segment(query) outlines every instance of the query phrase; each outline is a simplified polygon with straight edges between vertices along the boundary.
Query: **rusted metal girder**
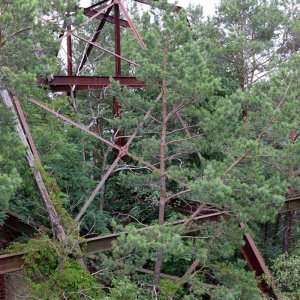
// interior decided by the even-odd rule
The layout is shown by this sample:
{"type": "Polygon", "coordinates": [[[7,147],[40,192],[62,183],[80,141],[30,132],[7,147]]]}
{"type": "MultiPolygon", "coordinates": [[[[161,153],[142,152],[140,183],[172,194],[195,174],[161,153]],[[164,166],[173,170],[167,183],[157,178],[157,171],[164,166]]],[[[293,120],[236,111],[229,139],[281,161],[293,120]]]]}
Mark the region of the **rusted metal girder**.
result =
{"type": "MultiPolygon", "coordinates": [[[[262,257],[252,238],[250,234],[246,233],[243,235],[243,239],[245,243],[245,245],[241,247],[241,251],[244,257],[247,262],[250,269],[250,270],[255,272],[256,277],[260,278],[262,276],[269,276],[269,273],[262,257]]],[[[271,299],[278,299],[274,291],[275,287],[273,283],[272,282],[270,287],[267,283],[264,278],[261,278],[258,283],[261,291],[263,291],[261,292],[273,298],[271,299]]],[[[241,228],[245,228],[246,227],[244,223],[240,223],[241,228]]]]}
{"type": "MultiPolygon", "coordinates": [[[[189,200],[188,202],[179,200],[177,200],[172,203],[172,207],[177,210],[186,213],[192,213],[196,210],[200,203],[199,201],[189,200]]],[[[280,213],[284,213],[286,212],[300,210],[300,192],[299,194],[295,194],[292,196],[286,199],[283,206],[279,212],[280,213]]],[[[201,215],[208,213],[216,212],[224,208],[217,207],[211,204],[207,203],[205,209],[201,210],[201,215]]]]}
{"type": "MultiPolygon", "coordinates": [[[[194,200],[184,201],[178,199],[174,199],[176,200],[172,201],[171,206],[176,210],[185,213],[191,214],[195,212],[201,204],[203,202],[199,201],[199,202],[194,200]]],[[[218,212],[224,209],[221,209],[211,204],[207,203],[206,203],[204,208],[198,213],[198,216],[202,215],[206,215],[212,213],[218,212]]]]}
{"type": "Polygon", "coordinates": [[[22,252],[17,252],[19,253],[15,253],[0,255],[0,275],[15,272],[21,270],[24,264],[23,257],[24,257],[24,253],[22,252]]]}
{"type": "MultiPolygon", "coordinates": [[[[122,233],[110,234],[93,238],[87,239],[83,242],[81,246],[85,248],[87,255],[100,252],[109,251],[112,249],[112,244],[118,237],[129,234],[127,232],[120,232],[122,233]]],[[[24,263],[23,259],[25,254],[24,252],[15,253],[0,255],[0,274],[5,274],[21,270],[23,267],[24,263]]],[[[199,225],[206,221],[220,221],[223,216],[226,215],[226,212],[217,212],[219,213],[208,214],[210,215],[196,217],[193,221],[195,225],[187,227],[187,232],[194,232],[199,230],[199,227],[196,225],[199,225]]],[[[171,223],[166,224],[165,226],[182,226],[186,223],[187,219],[184,219],[179,221],[171,223]]],[[[151,226],[140,229],[139,231],[151,230],[154,226],[151,226]]]]}
{"type": "MultiPolygon", "coordinates": [[[[112,242],[122,235],[127,235],[127,232],[121,232],[123,233],[113,234],[92,238],[86,240],[86,246],[87,248],[86,253],[89,254],[106,251],[112,249],[112,242]]],[[[204,222],[208,221],[212,221],[219,222],[223,217],[227,215],[227,212],[219,212],[215,213],[209,214],[203,216],[199,216],[193,219],[193,223],[197,225],[193,226],[187,226],[187,232],[194,232],[199,231],[198,225],[200,225],[204,222]]],[[[184,225],[188,219],[184,219],[182,220],[166,224],[163,226],[184,226],[184,225]]],[[[154,226],[149,226],[138,230],[142,232],[142,231],[151,230],[154,226]]],[[[0,257],[0,263],[1,261],[1,255],[0,257]]]]}
{"type": "MultiPolygon", "coordinates": [[[[114,24],[116,23],[116,21],[115,17],[111,16],[106,16],[105,14],[101,13],[101,14],[96,16],[96,19],[108,21],[106,22],[114,24]]],[[[97,14],[97,11],[89,8],[85,8],[84,11],[84,15],[91,17],[97,14]]],[[[125,20],[123,19],[119,19],[120,23],[120,26],[125,27],[130,27],[129,23],[125,20]]]]}
{"type": "MultiPolygon", "coordinates": [[[[269,273],[262,257],[250,234],[246,233],[242,236],[245,243],[246,244],[240,248],[241,252],[246,260],[250,270],[255,272],[256,277],[260,278],[259,277],[263,275],[269,276],[269,273]]],[[[272,299],[277,299],[274,290],[274,285],[269,286],[264,279],[259,279],[258,285],[262,293],[272,297],[272,299]]],[[[191,214],[197,211],[197,207],[201,204],[195,201],[191,201],[190,205],[184,204],[181,208],[180,204],[174,207],[174,209],[191,214]]],[[[192,263],[191,269],[195,269],[200,261],[197,260],[192,263]]],[[[244,223],[240,223],[240,227],[244,229],[246,227],[244,223]]],[[[206,213],[206,208],[200,213],[206,213]]],[[[229,216],[227,214],[227,219],[229,216]]]]}
{"type": "MultiPolygon", "coordinates": [[[[2,100],[6,107],[10,110],[13,115],[15,119],[15,123],[14,130],[18,135],[20,140],[26,149],[26,159],[29,166],[33,174],[35,182],[37,186],[50,220],[53,227],[57,236],[58,240],[63,241],[65,238],[65,229],[61,223],[56,210],[52,202],[48,191],[46,187],[41,173],[39,170],[37,160],[31,148],[34,144],[30,145],[28,140],[28,136],[29,132],[26,132],[25,128],[29,129],[24,115],[19,116],[14,106],[11,93],[5,89],[0,89],[0,100],[2,100]]],[[[17,106],[22,110],[19,102],[17,106]]],[[[16,96],[13,100],[18,100],[16,96]]]]}
{"type": "Polygon", "coordinates": [[[5,283],[5,277],[4,275],[0,275],[0,300],[6,300],[7,298],[6,288],[5,283]]]}
{"type": "MultiPolygon", "coordinates": [[[[68,76],[72,76],[73,74],[73,60],[72,37],[73,36],[69,35],[67,37],[67,74],[68,76]]],[[[68,30],[71,30],[71,28],[69,25],[68,30]]]]}
{"type": "MultiPolygon", "coordinates": [[[[80,91],[97,90],[107,87],[111,84],[110,77],[96,76],[54,76],[50,79],[41,79],[39,83],[42,86],[49,86],[53,92],[68,92],[72,90],[76,91],[80,91]]],[[[119,82],[120,86],[124,87],[125,86],[133,88],[145,88],[145,82],[134,77],[113,77],[111,78],[119,82]]]]}
{"type": "Polygon", "coordinates": [[[295,194],[292,196],[287,198],[282,209],[281,208],[280,213],[288,212],[298,210],[300,210],[300,192],[299,194],[295,194]]]}
{"type": "Polygon", "coordinates": [[[18,97],[14,96],[13,97],[15,110],[20,121],[20,124],[25,134],[28,144],[33,155],[35,160],[39,163],[41,163],[40,157],[38,153],[33,139],[28,126],[27,122],[20,103],[18,97]]]}
{"type": "MultiPolygon", "coordinates": [[[[98,14],[98,12],[93,13],[93,15],[89,17],[94,17],[96,18],[101,15],[103,15],[102,21],[100,23],[98,27],[91,40],[92,43],[96,42],[99,36],[101,31],[103,28],[112,9],[110,6],[104,14],[98,14]]],[[[76,72],[77,76],[80,73],[84,66],[93,48],[93,46],[92,44],[88,44],[83,56],[79,66],[76,72]]],[[[86,11],[90,11],[88,8],[87,10],[83,10],[86,11]]]]}
{"type": "Polygon", "coordinates": [[[9,211],[5,211],[6,215],[7,213],[7,217],[5,220],[4,226],[14,231],[15,232],[29,236],[32,236],[37,233],[37,229],[40,228],[44,231],[48,231],[50,230],[43,226],[42,227],[32,221],[28,221],[24,220],[14,213],[9,211]]]}
{"type": "MultiPolygon", "coordinates": [[[[91,6],[83,10],[85,15],[89,16],[89,20],[96,19],[102,19],[98,27],[91,40],[83,40],[90,45],[88,45],[80,63],[76,73],[78,76],[83,68],[93,48],[93,47],[100,48],[99,45],[95,44],[106,22],[107,21],[115,24],[119,29],[120,26],[129,27],[140,44],[141,44],[142,48],[146,49],[146,45],[144,43],[135,26],[126,10],[121,1],[117,0],[113,0],[109,5],[101,9],[101,11],[94,10],[92,9],[96,7],[107,2],[108,1],[102,1],[91,6]],[[119,12],[116,16],[116,14],[120,9],[127,19],[126,21],[120,18],[119,12]],[[109,16],[113,5],[115,8],[115,15],[114,17],[109,16]],[[103,10],[107,12],[102,13],[103,10]]],[[[119,52],[115,48],[115,53],[119,52]]],[[[120,43],[120,36],[118,41],[120,43]]],[[[111,52],[110,54],[115,54],[111,52]]]]}

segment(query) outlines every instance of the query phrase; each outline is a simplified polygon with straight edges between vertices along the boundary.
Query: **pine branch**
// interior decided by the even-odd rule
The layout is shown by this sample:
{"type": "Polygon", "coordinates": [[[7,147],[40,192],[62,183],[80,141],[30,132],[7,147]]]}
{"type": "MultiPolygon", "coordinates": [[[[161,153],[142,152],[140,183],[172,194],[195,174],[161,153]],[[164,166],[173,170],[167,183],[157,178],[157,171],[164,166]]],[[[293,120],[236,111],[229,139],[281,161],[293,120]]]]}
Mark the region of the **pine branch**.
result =
{"type": "Polygon", "coordinates": [[[0,41],[0,48],[4,47],[4,46],[7,42],[11,40],[20,34],[29,30],[32,29],[32,26],[28,27],[27,27],[16,31],[9,36],[7,38],[2,41],[0,41]]]}

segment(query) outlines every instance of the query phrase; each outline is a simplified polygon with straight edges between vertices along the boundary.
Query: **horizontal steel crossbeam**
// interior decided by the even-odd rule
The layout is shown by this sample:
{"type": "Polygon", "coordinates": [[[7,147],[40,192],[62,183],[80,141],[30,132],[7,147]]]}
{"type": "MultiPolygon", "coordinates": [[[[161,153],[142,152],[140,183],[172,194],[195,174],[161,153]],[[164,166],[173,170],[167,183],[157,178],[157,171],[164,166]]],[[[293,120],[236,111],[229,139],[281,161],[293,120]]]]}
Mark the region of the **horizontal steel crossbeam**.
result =
{"type": "MultiPolygon", "coordinates": [[[[120,236],[129,234],[127,232],[120,232],[122,233],[110,234],[106,235],[88,239],[85,240],[82,244],[83,247],[86,247],[86,253],[87,255],[99,252],[110,251],[112,248],[112,242],[116,240],[120,236]]],[[[15,253],[0,255],[0,274],[4,274],[13,272],[18,271],[22,269],[24,264],[23,258],[25,254],[24,252],[15,253]]],[[[219,221],[227,212],[218,212],[203,216],[196,217],[193,221],[198,225],[206,221],[219,221]]],[[[164,226],[177,226],[185,224],[185,222],[188,220],[184,219],[179,221],[167,224],[164,226]]],[[[197,226],[187,227],[187,232],[191,232],[199,230],[197,226]]],[[[151,226],[140,229],[140,231],[150,230],[154,226],[151,226]]]]}
{"type": "MultiPolygon", "coordinates": [[[[104,13],[100,13],[102,14],[96,16],[95,18],[98,19],[102,20],[103,19],[110,23],[115,24],[116,22],[114,17],[112,16],[105,16],[105,14],[104,13]]],[[[97,14],[97,11],[87,8],[85,8],[84,11],[84,15],[89,16],[87,17],[92,17],[97,14]]],[[[130,27],[129,23],[125,20],[124,19],[120,19],[120,25],[123,27],[130,27]]]]}
{"type": "Polygon", "coordinates": [[[295,194],[290,197],[286,199],[283,207],[280,211],[280,213],[291,211],[300,210],[300,194],[295,194]]]}
{"type": "MultiPolygon", "coordinates": [[[[107,87],[111,84],[110,77],[96,76],[55,76],[50,79],[40,79],[40,85],[45,86],[49,86],[52,91],[57,92],[82,91],[94,90],[98,90],[107,87]]],[[[143,88],[146,86],[144,81],[138,79],[134,77],[111,77],[113,79],[119,82],[122,87],[126,86],[132,88],[143,88]]]]}

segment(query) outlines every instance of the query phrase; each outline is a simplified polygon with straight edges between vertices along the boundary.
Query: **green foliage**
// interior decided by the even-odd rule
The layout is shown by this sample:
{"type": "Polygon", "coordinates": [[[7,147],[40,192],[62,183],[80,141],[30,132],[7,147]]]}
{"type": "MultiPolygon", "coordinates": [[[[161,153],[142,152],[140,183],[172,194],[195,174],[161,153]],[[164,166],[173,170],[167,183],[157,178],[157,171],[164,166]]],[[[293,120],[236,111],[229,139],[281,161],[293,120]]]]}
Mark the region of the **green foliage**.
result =
{"type": "Polygon", "coordinates": [[[162,279],[161,280],[159,286],[160,291],[162,295],[159,299],[166,300],[171,297],[172,298],[174,298],[178,292],[178,291],[180,288],[180,283],[175,281],[176,280],[162,279]]]}
{"type": "Polygon", "coordinates": [[[215,291],[212,296],[213,299],[250,299],[261,299],[260,291],[257,286],[257,282],[255,278],[254,279],[254,274],[244,270],[246,264],[245,261],[239,261],[236,263],[219,263],[214,266],[213,269],[215,273],[215,278],[220,282],[222,282],[224,288],[219,290],[215,291]]]}
{"type": "MultiPolygon", "coordinates": [[[[0,210],[8,209],[10,200],[15,196],[17,190],[21,184],[22,180],[19,171],[19,164],[22,163],[23,157],[25,152],[18,138],[13,131],[14,121],[10,111],[0,102],[0,149],[1,149],[0,156],[0,193],[1,197],[0,210]]],[[[5,214],[4,216],[3,211],[0,215],[0,224],[2,225],[4,220],[5,214]]]]}
{"type": "Polygon", "coordinates": [[[280,255],[273,261],[272,268],[272,273],[274,277],[275,283],[279,289],[283,291],[285,295],[292,299],[298,299],[300,296],[300,258],[298,255],[294,255],[285,253],[280,255]]]}
{"type": "Polygon", "coordinates": [[[58,266],[59,262],[58,254],[61,250],[61,246],[57,242],[53,241],[47,236],[43,238],[38,238],[34,239],[27,243],[16,243],[11,245],[6,252],[12,252],[10,253],[19,252],[25,252],[24,260],[25,264],[25,273],[30,277],[35,278],[39,278],[40,275],[48,277],[53,274],[58,266]]]}
{"type": "Polygon", "coordinates": [[[60,44],[55,38],[55,34],[59,29],[58,24],[61,22],[72,23],[79,22],[82,18],[82,13],[77,14],[77,19],[75,20],[65,14],[66,11],[74,11],[78,2],[77,0],[60,1],[56,0],[49,3],[41,0],[34,1],[28,0],[24,1],[14,0],[0,0],[0,6],[4,8],[0,13],[0,29],[1,33],[0,48],[1,65],[0,66],[0,78],[1,84],[11,88],[24,96],[32,93],[39,77],[48,75],[52,73],[56,70],[56,53],[60,44]]]}
{"type": "Polygon", "coordinates": [[[135,284],[128,279],[128,277],[122,276],[124,277],[114,278],[112,279],[112,283],[113,287],[111,288],[109,292],[109,296],[107,296],[103,299],[117,300],[121,300],[124,299],[133,300],[138,299],[137,297],[139,289],[136,284],[135,284]]]}
{"type": "Polygon", "coordinates": [[[48,281],[44,284],[34,284],[33,287],[38,296],[42,299],[51,299],[65,297],[68,299],[73,300],[82,299],[82,297],[92,297],[93,299],[102,298],[104,294],[101,289],[101,287],[97,284],[96,279],[85,270],[76,262],[67,260],[49,277],[48,281]],[[49,292],[49,296],[45,296],[44,286],[49,292]]]}
{"type": "Polygon", "coordinates": [[[61,297],[66,297],[73,300],[80,299],[84,296],[96,299],[105,295],[94,277],[77,262],[69,257],[70,253],[66,252],[60,243],[45,236],[46,237],[34,239],[24,244],[14,244],[9,248],[9,252],[21,251],[25,252],[24,258],[24,273],[29,280],[24,283],[26,287],[20,287],[20,292],[25,295],[29,292],[31,297],[37,297],[40,299],[61,299],[61,297]]]}

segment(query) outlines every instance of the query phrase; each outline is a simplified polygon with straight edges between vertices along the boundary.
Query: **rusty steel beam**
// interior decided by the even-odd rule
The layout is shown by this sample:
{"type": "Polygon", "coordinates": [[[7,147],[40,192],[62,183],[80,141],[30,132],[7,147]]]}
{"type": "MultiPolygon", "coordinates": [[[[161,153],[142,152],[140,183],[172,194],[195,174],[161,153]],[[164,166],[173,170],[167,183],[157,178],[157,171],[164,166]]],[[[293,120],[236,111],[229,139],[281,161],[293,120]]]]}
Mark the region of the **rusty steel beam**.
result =
{"type": "MultiPolygon", "coordinates": [[[[104,17],[101,21],[98,27],[91,40],[92,43],[96,42],[106,22],[106,19],[109,15],[112,9],[112,5],[111,7],[108,7],[107,11],[104,13],[104,17]]],[[[86,49],[79,66],[76,72],[77,76],[80,73],[84,66],[93,48],[93,44],[89,44],[86,49]]],[[[99,12],[95,12],[91,17],[92,18],[97,18],[97,16],[100,16],[99,12]]]]}
{"type": "MultiPolygon", "coordinates": [[[[86,254],[88,255],[99,252],[110,251],[112,248],[112,243],[119,237],[123,235],[127,235],[129,232],[120,232],[122,233],[110,234],[93,238],[87,239],[83,242],[81,246],[86,249],[86,254]]],[[[0,274],[4,274],[13,272],[18,271],[22,269],[24,264],[23,258],[25,254],[24,252],[15,253],[0,255],[0,274]]],[[[199,225],[207,221],[218,221],[222,216],[227,213],[222,212],[218,212],[220,213],[215,213],[204,216],[200,216],[195,218],[193,222],[199,225]]],[[[184,219],[179,221],[171,223],[166,224],[165,226],[182,226],[188,219],[184,219]]],[[[187,227],[187,232],[194,232],[199,230],[199,227],[196,226],[192,227],[187,227]]],[[[154,226],[149,226],[138,230],[140,231],[151,230],[154,226]]]]}
{"type": "MultiPolygon", "coordinates": [[[[95,18],[100,20],[104,19],[109,23],[115,24],[116,22],[116,21],[115,17],[111,16],[106,16],[106,15],[102,13],[95,18]]],[[[91,17],[98,13],[97,12],[97,11],[87,8],[85,8],[84,11],[84,15],[91,17]]],[[[125,20],[123,19],[119,19],[120,23],[120,26],[125,27],[130,27],[129,23],[125,20]]]]}
{"type": "MultiPolygon", "coordinates": [[[[163,278],[173,280],[180,282],[181,282],[182,278],[178,277],[178,276],[166,274],[164,273],[160,273],[160,277],[163,278]]],[[[141,268],[137,270],[138,272],[146,274],[153,275],[154,273],[154,271],[148,269],[142,268],[141,268]]]]}
{"type": "MultiPolygon", "coordinates": [[[[54,76],[51,80],[47,79],[41,79],[39,83],[42,86],[49,86],[52,91],[57,92],[64,92],[71,91],[73,86],[75,91],[84,91],[101,89],[107,87],[111,84],[110,77],[96,76],[54,76]]],[[[122,87],[126,86],[133,88],[145,88],[145,82],[138,79],[134,77],[112,77],[112,79],[117,80],[122,87]]]]}
{"type": "MultiPolygon", "coordinates": [[[[42,103],[31,98],[32,99],[28,99],[29,101],[38,106],[44,109],[62,120],[79,129],[83,131],[97,139],[105,143],[115,149],[119,151],[123,149],[93,132],[89,130],[83,126],[78,124],[70,119],[62,115],[51,109],[42,103]]],[[[126,154],[137,162],[146,166],[154,172],[159,173],[159,169],[154,166],[141,158],[129,152],[126,154]]],[[[168,178],[176,182],[185,187],[190,188],[187,184],[176,178],[167,173],[168,178]]],[[[135,137],[138,131],[138,128],[143,125],[141,124],[145,121],[143,120],[139,125],[138,123],[134,133],[131,137],[130,137],[128,141],[135,137]]],[[[149,110],[145,116],[147,118],[148,118],[150,114],[151,109],[150,112],[149,110]]],[[[160,94],[155,101],[157,101],[161,98],[161,94],[160,94]]]]}
{"type": "Polygon", "coordinates": [[[300,194],[296,194],[286,199],[283,207],[280,211],[280,213],[288,212],[291,211],[300,210],[300,194]]]}
{"type": "MultiPolygon", "coordinates": [[[[107,251],[112,249],[112,242],[116,240],[119,236],[129,234],[126,232],[121,232],[123,233],[111,234],[105,236],[101,236],[93,238],[87,239],[85,243],[86,247],[86,252],[87,254],[91,254],[99,252],[107,251]]],[[[196,218],[192,221],[198,225],[202,224],[203,222],[210,221],[217,221],[221,220],[222,216],[226,215],[226,213],[222,212],[217,212],[219,213],[214,213],[203,216],[196,217],[196,218]]],[[[179,221],[163,225],[166,226],[182,226],[187,220],[188,219],[184,219],[179,221]]],[[[189,226],[187,230],[187,232],[194,232],[199,230],[200,229],[196,226],[189,226]]],[[[154,226],[149,226],[138,230],[141,231],[150,230],[154,226]]]]}
{"type": "Polygon", "coordinates": [[[20,252],[16,253],[0,255],[0,275],[18,271],[21,270],[24,264],[23,258],[25,253],[23,252],[20,252]]]}
{"type": "MultiPolygon", "coordinates": [[[[151,6],[152,6],[153,3],[159,1],[157,0],[133,0],[133,1],[144,4],[151,6]]],[[[109,1],[110,0],[104,0],[87,7],[90,9],[92,9],[105,3],[109,1]]],[[[183,9],[181,6],[176,6],[178,5],[169,4],[172,5],[174,8],[174,12],[178,12],[183,9]]]]}
{"type": "Polygon", "coordinates": [[[112,248],[112,242],[116,240],[117,240],[117,238],[124,234],[126,235],[128,233],[117,233],[115,234],[111,234],[88,239],[84,242],[84,246],[86,249],[86,253],[89,254],[87,255],[101,252],[110,251],[112,248]]]}
{"type": "MultiPolygon", "coordinates": [[[[257,277],[264,275],[270,275],[267,269],[263,259],[250,234],[246,233],[243,236],[245,244],[240,250],[244,257],[251,271],[255,271],[257,277]]],[[[258,284],[261,291],[265,294],[269,295],[275,299],[277,299],[274,290],[274,285],[270,286],[262,279],[258,284]]],[[[191,200],[191,205],[187,207],[186,203],[182,208],[180,205],[174,206],[174,209],[181,211],[186,212],[190,214],[195,212],[197,209],[197,202],[191,200]]],[[[240,223],[241,229],[246,227],[244,223],[240,223]]],[[[229,218],[229,215],[224,216],[229,218]]],[[[204,208],[205,211],[201,213],[206,213],[204,208]]],[[[198,207],[200,204],[198,202],[198,207]]]]}
{"type": "Polygon", "coordinates": [[[124,57],[120,56],[112,51],[107,49],[103,47],[99,44],[88,40],[80,36],[79,36],[73,32],[69,33],[76,38],[100,50],[113,56],[118,57],[127,62],[130,64],[131,64],[138,67],[140,65],[136,63],[135,62],[128,59],[124,57]]]}
{"type": "MultiPolygon", "coordinates": [[[[242,246],[240,250],[248,264],[250,270],[255,272],[256,277],[259,277],[265,275],[269,275],[269,273],[262,257],[252,238],[250,234],[246,233],[245,233],[243,237],[245,244],[246,245],[242,246]]],[[[273,283],[272,283],[270,287],[265,280],[261,279],[258,284],[262,293],[268,295],[274,299],[278,299],[274,291],[275,287],[273,283]]],[[[241,228],[245,228],[245,227],[244,223],[240,223],[241,228]]]]}
{"type": "MultiPolygon", "coordinates": [[[[116,20],[114,28],[114,35],[115,53],[119,56],[115,56],[115,76],[122,76],[122,63],[120,58],[121,56],[121,35],[120,14],[120,9],[118,4],[114,4],[114,15],[116,20]]],[[[121,118],[121,107],[119,101],[114,95],[113,100],[113,112],[114,118],[121,118]]],[[[125,142],[124,133],[117,130],[115,141],[117,145],[122,146],[126,143],[125,142]]],[[[118,154],[117,151],[116,154],[118,154]]]]}
{"type": "Polygon", "coordinates": [[[27,100],[31,101],[30,102],[40,107],[54,115],[62,120],[75,127],[90,135],[104,143],[109,146],[120,151],[122,149],[110,141],[105,139],[101,136],[91,131],[85,127],[81,125],[78,124],[70,119],[63,116],[57,112],[51,109],[42,103],[32,98],[27,100]]]}
{"type": "MultiPolygon", "coordinates": [[[[69,35],[67,37],[67,74],[68,76],[72,76],[73,74],[73,62],[72,41],[72,37],[73,36],[69,35]]],[[[71,28],[69,25],[68,30],[71,30],[71,28]]]]}
{"type": "MultiPolygon", "coordinates": [[[[190,214],[194,213],[203,202],[199,202],[194,200],[189,200],[188,202],[184,201],[180,201],[179,199],[175,199],[175,201],[172,201],[171,206],[176,210],[181,212],[190,214]]],[[[199,212],[198,216],[201,215],[206,215],[212,213],[218,212],[223,209],[218,208],[212,204],[206,203],[205,207],[199,212]]]]}
{"type": "Polygon", "coordinates": [[[119,78],[122,74],[121,67],[121,36],[120,17],[120,9],[118,4],[115,4],[114,7],[114,13],[116,20],[114,28],[115,30],[114,34],[115,52],[118,56],[115,56],[115,76],[119,76],[119,78]]]}
{"type": "Polygon", "coordinates": [[[94,4],[93,4],[86,8],[93,9],[98,6],[103,5],[103,4],[108,2],[111,0],[103,0],[98,2],[94,4]]]}
{"type": "Polygon", "coordinates": [[[30,132],[28,124],[25,116],[22,109],[21,105],[17,96],[13,96],[14,104],[16,112],[23,130],[24,130],[25,135],[29,146],[36,161],[40,163],[41,163],[41,160],[36,148],[34,141],[30,132]]]}
{"type": "MultiPolygon", "coordinates": [[[[7,213],[7,218],[6,218],[3,226],[4,226],[18,233],[27,235],[28,236],[32,236],[37,233],[37,229],[42,227],[35,223],[35,222],[23,220],[22,218],[13,212],[5,211],[6,215],[7,213]]],[[[42,226],[43,231],[48,231],[50,230],[42,226]]]]}
{"type": "Polygon", "coordinates": [[[147,49],[147,48],[140,35],[137,29],[127,11],[123,4],[120,0],[114,0],[114,3],[118,5],[120,9],[126,18],[132,32],[135,37],[140,44],[143,49],[147,49]]]}

